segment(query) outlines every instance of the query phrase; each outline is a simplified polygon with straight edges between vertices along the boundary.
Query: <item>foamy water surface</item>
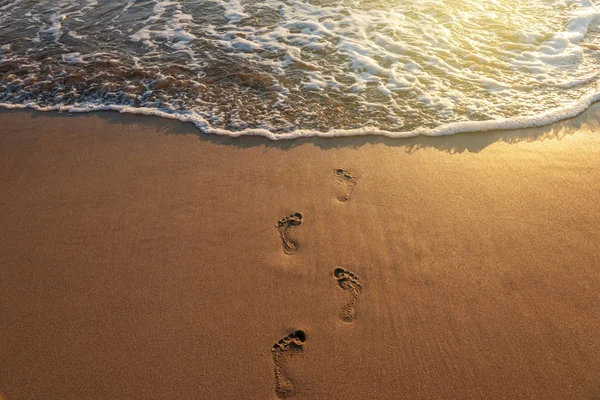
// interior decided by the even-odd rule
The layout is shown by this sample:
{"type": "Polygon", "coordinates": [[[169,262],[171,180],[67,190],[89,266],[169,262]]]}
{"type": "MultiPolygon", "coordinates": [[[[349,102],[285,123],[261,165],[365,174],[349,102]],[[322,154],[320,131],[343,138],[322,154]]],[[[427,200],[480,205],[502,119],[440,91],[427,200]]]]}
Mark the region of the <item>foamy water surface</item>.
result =
{"type": "Polygon", "coordinates": [[[230,135],[259,134],[275,139],[317,135],[380,134],[395,137],[419,134],[437,135],[500,128],[504,129],[545,124],[577,114],[600,98],[600,10],[592,0],[301,0],[125,0],[113,1],[91,0],[0,0],[0,102],[3,106],[80,111],[110,109],[192,121],[205,132],[230,135]]]}

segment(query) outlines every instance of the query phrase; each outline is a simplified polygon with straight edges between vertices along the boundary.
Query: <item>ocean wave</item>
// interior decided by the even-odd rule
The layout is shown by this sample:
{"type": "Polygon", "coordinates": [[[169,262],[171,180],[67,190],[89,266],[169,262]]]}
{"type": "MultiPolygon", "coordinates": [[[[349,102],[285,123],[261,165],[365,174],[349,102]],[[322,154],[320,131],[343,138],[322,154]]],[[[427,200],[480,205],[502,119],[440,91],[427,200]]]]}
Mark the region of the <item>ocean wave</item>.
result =
{"type": "Polygon", "coordinates": [[[209,0],[162,0],[110,2],[64,0],[60,2],[36,2],[32,0],[15,0],[0,21],[0,100],[5,106],[78,111],[108,109],[141,114],[150,114],[193,122],[205,132],[231,136],[262,135],[274,140],[308,136],[329,137],[368,134],[402,137],[539,126],[571,116],[597,97],[600,62],[600,10],[591,0],[509,0],[485,2],[474,0],[429,0],[423,3],[406,0],[209,0]]]}
{"type": "Polygon", "coordinates": [[[291,132],[277,133],[264,129],[245,129],[234,131],[212,127],[208,121],[199,116],[189,112],[172,112],[149,108],[141,108],[118,105],[105,105],[83,104],[75,106],[39,106],[35,104],[20,104],[0,103],[0,107],[8,109],[31,109],[44,112],[53,111],[76,113],[107,111],[116,111],[123,113],[152,116],[192,123],[203,133],[234,137],[251,136],[261,136],[273,141],[315,137],[329,138],[371,135],[392,138],[407,138],[419,136],[446,136],[461,133],[470,133],[500,130],[509,130],[522,129],[545,126],[567,119],[575,117],[584,112],[593,104],[600,101],[600,91],[591,95],[586,96],[575,103],[563,108],[530,116],[522,116],[506,119],[482,121],[468,121],[451,123],[433,128],[419,128],[409,131],[400,132],[383,130],[370,127],[364,127],[356,129],[333,129],[325,132],[313,130],[299,129],[291,132]]]}

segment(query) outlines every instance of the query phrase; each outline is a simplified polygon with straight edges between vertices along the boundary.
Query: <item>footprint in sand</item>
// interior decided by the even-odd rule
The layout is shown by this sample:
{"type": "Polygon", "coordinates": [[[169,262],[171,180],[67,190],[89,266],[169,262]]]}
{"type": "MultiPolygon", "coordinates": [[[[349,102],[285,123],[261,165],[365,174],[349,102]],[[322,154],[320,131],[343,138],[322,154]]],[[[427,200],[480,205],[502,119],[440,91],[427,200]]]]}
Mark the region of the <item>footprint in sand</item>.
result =
{"type": "Polygon", "coordinates": [[[281,239],[282,240],[283,250],[286,254],[291,255],[295,253],[298,249],[298,244],[295,240],[291,239],[288,235],[288,231],[301,224],[303,218],[301,213],[295,213],[291,215],[286,217],[279,220],[276,226],[281,239]]]}
{"type": "Polygon", "coordinates": [[[304,343],[306,339],[306,335],[302,330],[297,330],[275,343],[272,348],[272,354],[275,371],[275,387],[277,398],[289,398],[295,396],[295,388],[293,380],[287,374],[285,364],[287,359],[296,355],[302,351],[304,343]]]}
{"type": "Polygon", "coordinates": [[[345,190],[345,194],[339,197],[338,196],[338,200],[344,202],[350,200],[351,195],[353,190],[357,183],[357,180],[354,174],[348,171],[341,169],[336,169],[335,174],[338,178],[342,184],[344,184],[346,188],[345,190]]]}
{"type": "Polygon", "coordinates": [[[342,268],[336,268],[333,274],[337,281],[338,285],[344,292],[347,298],[346,303],[341,310],[339,316],[342,321],[346,323],[352,323],[357,317],[357,307],[359,302],[359,298],[362,291],[362,284],[355,274],[342,268]]]}

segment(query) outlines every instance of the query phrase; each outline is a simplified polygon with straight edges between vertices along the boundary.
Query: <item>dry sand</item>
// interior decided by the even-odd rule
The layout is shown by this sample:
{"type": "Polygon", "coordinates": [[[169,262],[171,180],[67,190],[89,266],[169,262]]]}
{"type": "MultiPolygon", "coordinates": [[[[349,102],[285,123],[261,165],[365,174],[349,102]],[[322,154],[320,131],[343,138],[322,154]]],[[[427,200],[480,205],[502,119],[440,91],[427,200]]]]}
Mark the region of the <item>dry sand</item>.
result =
{"type": "Polygon", "coordinates": [[[101,113],[73,116],[23,111],[0,111],[0,399],[275,399],[277,377],[280,395],[295,395],[297,399],[600,399],[600,107],[595,107],[581,117],[545,128],[405,140],[369,138],[319,139],[272,143],[260,138],[206,137],[187,124],[153,118],[101,113]],[[296,212],[303,218],[281,221],[296,212]],[[283,237],[292,251],[284,252],[283,237]]]}

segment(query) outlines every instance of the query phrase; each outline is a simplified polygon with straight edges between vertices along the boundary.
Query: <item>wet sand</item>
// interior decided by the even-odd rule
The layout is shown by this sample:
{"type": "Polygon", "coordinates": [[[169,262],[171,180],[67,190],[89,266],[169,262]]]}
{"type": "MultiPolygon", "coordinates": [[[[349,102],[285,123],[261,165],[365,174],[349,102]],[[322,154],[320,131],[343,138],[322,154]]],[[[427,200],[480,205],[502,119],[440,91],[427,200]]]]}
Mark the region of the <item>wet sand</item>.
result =
{"type": "Polygon", "coordinates": [[[374,138],[318,139],[274,143],[260,138],[226,138],[205,136],[187,123],[111,113],[75,115],[21,111],[0,111],[0,393],[1,399],[271,399],[293,395],[300,399],[600,399],[600,119],[599,106],[579,118],[544,128],[404,140],[374,138]]]}

